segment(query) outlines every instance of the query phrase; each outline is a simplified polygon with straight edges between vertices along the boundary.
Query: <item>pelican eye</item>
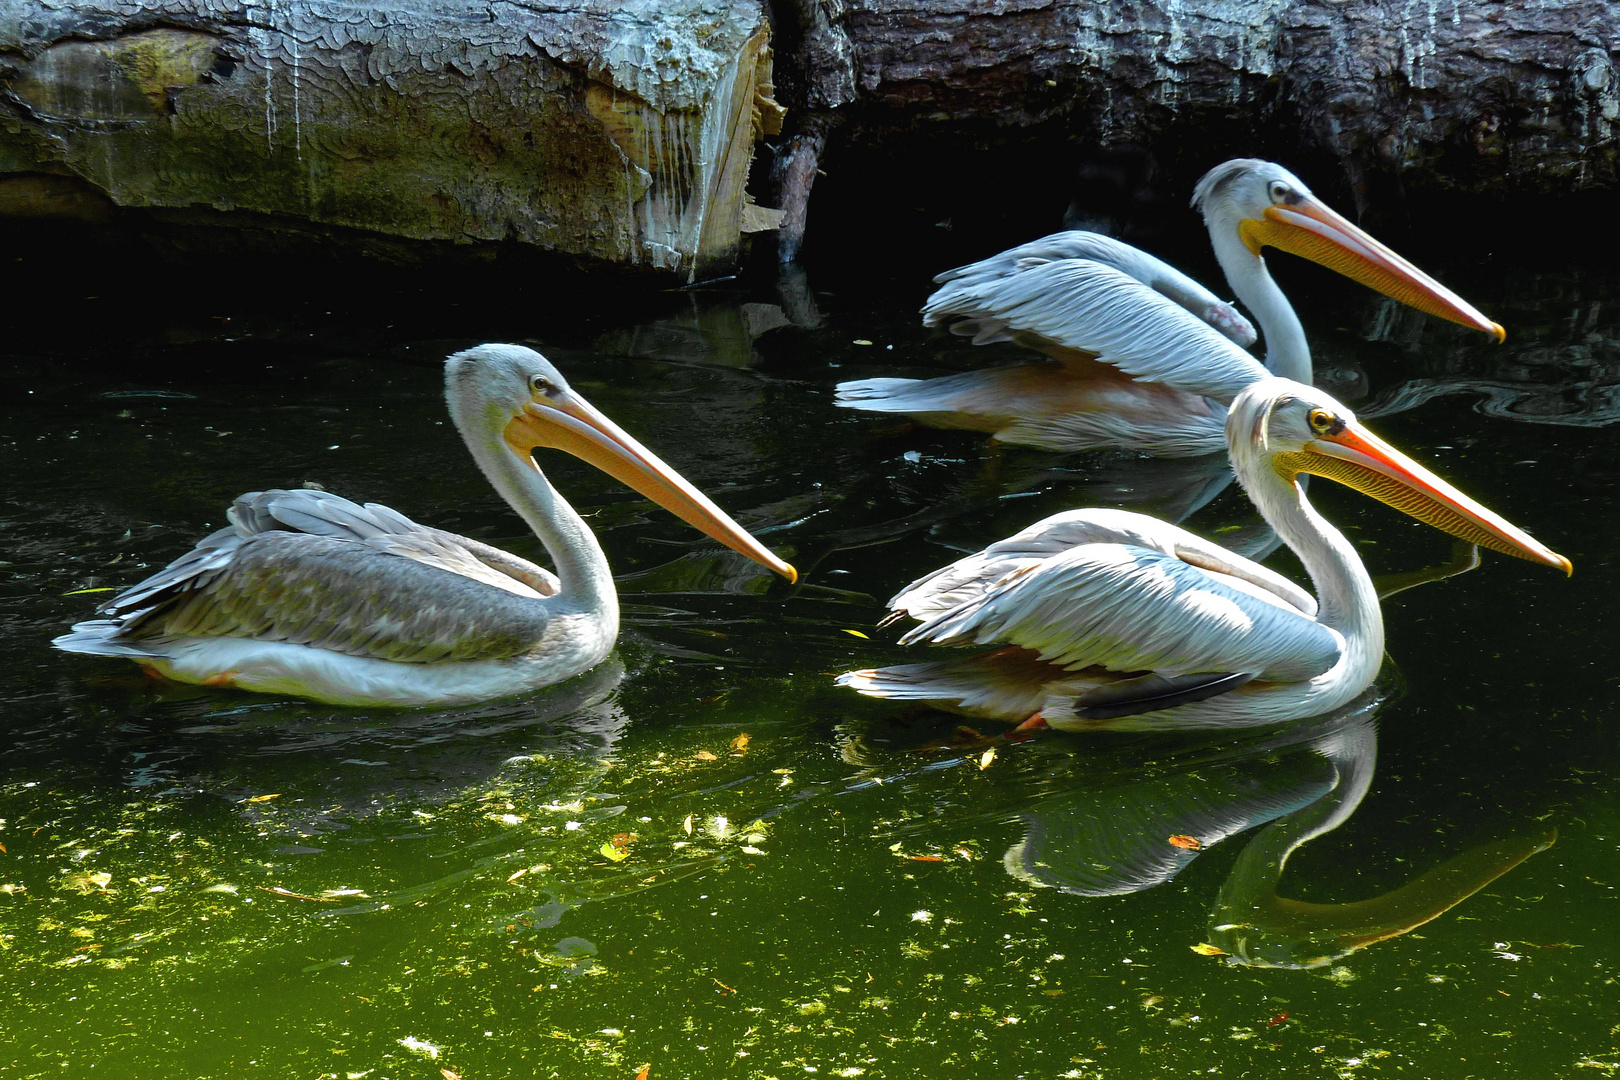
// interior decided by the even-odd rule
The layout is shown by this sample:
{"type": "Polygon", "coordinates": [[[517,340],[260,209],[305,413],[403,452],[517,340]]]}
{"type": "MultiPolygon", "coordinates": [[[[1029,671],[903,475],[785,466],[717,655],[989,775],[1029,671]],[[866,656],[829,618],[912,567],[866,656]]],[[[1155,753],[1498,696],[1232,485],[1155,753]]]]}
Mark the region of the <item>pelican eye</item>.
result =
{"type": "Polygon", "coordinates": [[[556,384],[541,374],[535,374],[530,377],[529,384],[531,390],[535,395],[554,396],[560,391],[556,384]]]}
{"type": "Polygon", "coordinates": [[[1268,194],[1273,204],[1279,204],[1284,202],[1290,194],[1290,190],[1287,184],[1281,181],[1272,181],[1268,188],[1268,194]]]}
{"type": "Polygon", "coordinates": [[[1319,434],[1337,434],[1345,429],[1345,423],[1329,410],[1318,408],[1311,410],[1308,416],[1308,421],[1312,429],[1319,434]]]}

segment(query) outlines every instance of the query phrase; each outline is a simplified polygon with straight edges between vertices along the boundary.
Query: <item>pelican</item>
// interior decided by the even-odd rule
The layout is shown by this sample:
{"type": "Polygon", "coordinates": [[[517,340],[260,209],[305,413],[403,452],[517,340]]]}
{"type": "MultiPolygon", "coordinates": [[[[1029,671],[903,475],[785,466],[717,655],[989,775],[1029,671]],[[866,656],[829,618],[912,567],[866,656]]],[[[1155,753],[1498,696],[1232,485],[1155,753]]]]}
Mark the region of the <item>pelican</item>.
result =
{"type": "Polygon", "coordinates": [[[1023,364],[926,380],[875,378],[843,382],[837,386],[837,404],[865,410],[908,414],[928,424],[993,432],[996,439],[1058,451],[1114,445],[1164,457],[1220,452],[1226,405],[1245,387],[1271,374],[1310,384],[1313,380],[1310,352],[1300,321],[1267,269],[1262,252],[1267,245],[1311,259],[1412,307],[1504,339],[1504,328],[1323,203],[1297,177],[1276,163],[1238,158],[1215,167],[1198,182],[1191,203],[1204,217],[1216,255],[1231,288],[1262,327],[1267,353],[1264,367],[1245,350],[1256,340],[1253,326],[1228,304],[1179,271],[1127,244],[1090,232],[1062,232],[936,276],[940,287],[923,307],[924,323],[972,336],[976,344],[1014,339],[1055,357],[1060,364],[1023,364]]]}
{"type": "Polygon", "coordinates": [[[119,594],[100,612],[110,618],[79,623],[53,643],[68,652],[125,657],[176,681],[299,696],[337,705],[410,706],[466,703],[554,684],[592,668],[607,656],[618,634],[619,608],[609,565],[591,529],[534,464],[533,449],[559,448],[605,471],[718,541],[794,581],[797,574],[682,477],[575,392],[554,366],[531,348],[487,343],[447,358],[446,399],[454,423],[486,478],[533,530],[553,559],[557,574],[481,542],[422,525],[380,504],[361,505],[325,492],[272,490],[241,495],[227,513],[232,525],[210,535],[166,568],[119,594]]]}
{"type": "Polygon", "coordinates": [[[1275,572],[1182,529],[1146,516],[1119,510],[1095,509],[1063,512],[912,583],[890,601],[891,620],[910,615],[921,622],[901,638],[901,644],[1002,645],[1001,649],[962,660],[845,672],[838,681],[870,696],[920,702],[969,715],[1014,720],[1038,717],[1057,729],[1237,727],[1322,715],[1347,703],[1374,680],[1384,656],[1383,624],[1375,585],[1349,542],[1309,504],[1299,477],[1308,473],[1336,480],[1470,542],[1571,572],[1571,563],[1374,435],[1325,391],[1289,380],[1268,377],[1237,394],[1225,423],[1235,475],[1264,519],[1298,556],[1316,588],[1314,596],[1275,572]]]}

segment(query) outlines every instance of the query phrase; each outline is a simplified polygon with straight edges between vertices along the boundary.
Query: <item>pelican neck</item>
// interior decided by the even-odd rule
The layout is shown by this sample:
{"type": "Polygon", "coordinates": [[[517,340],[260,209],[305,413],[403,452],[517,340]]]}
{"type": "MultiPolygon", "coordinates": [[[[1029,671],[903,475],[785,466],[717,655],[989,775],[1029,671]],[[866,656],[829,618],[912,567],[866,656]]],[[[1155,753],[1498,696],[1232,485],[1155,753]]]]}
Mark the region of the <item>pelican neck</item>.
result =
{"type": "Polygon", "coordinates": [[[1216,218],[1209,226],[1212,244],[1229,286],[1259,324],[1267,349],[1265,364],[1272,374],[1307,384],[1313,383],[1312,360],[1301,322],[1287,298],[1271,276],[1263,258],[1248,248],[1239,236],[1235,221],[1216,218]]]}
{"type": "Polygon", "coordinates": [[[558,594],[545,600],[548,610],[578,612],[598,620],[611,639],[616,636],[619,618],[618,602],[609,564],[597,538],[571,504],[550,483],[529,454],[521,461],[497,430],[480,439],[463,427],[463,437],[485,477],[511,508],[523,518],[551,556],[561,585],[558,594]]]}
{"type": "Polygon", "coordinates": [[[1375,677],[1384,656],[1384,631],[1377,592],[1370,576],[1350,541],[1310,505],[1302,485],[1275,472],[1270,454],[1234,454],[1234,465],[1239,481],[1264,518],[1300,560],[1312,582],[1318,601],[1317,622],[1338,632],[1346,642],[1342,661],[1335,669],[1335,684],[1354,686],[1357,692],[1375,677]]]}

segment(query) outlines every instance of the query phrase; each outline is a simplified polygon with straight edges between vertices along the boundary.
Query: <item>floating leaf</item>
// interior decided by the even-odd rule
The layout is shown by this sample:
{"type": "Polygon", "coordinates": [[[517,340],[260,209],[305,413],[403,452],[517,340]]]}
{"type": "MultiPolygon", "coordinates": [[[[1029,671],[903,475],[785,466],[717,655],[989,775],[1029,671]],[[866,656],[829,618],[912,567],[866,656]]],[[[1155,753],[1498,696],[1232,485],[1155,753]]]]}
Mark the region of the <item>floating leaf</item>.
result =
{"type": "Polygon", "coordinates": [[[613,862],[620,862],[625,860],[629,857],[627,852],[613,845],[612,841],[605,841],[599,849],[599,853],[613,862]]]}
{"type": "Polygon", "coordinates": [[[108,871],[70,874],[65,880],[67,886],[85,892],[90,892],[96,890],[105,890],[111,882],[111,875],[108,871]]]}
{"type": "Polygon", "coordinates": [[[694,756],[697,760],[704,761],[713,761],[718,760],[718,756],[707,750],[700,750],[694,756]]]}
{"type": "Polygon", "coordinates": [[[71,591],[60,595],[69,596],[116,591],[116,587],[98,587],[94,588],[88,588],[71,591]]]}
{"type": "Polygon", "coordinates": [[[845,628],[842,632],[862,639],[869,640],[869,635],[857,630],[845,628]]]}
{"type": "Polygon", "coordinates": [[[1168,842],[1175,847],[1186,850],[1197,851],[1201,850],[1202,844],[1198,838],[1183,834],[1176,834],[1168,837],[1168,842]]]}
{"type": "Polygon", "coordinates": [[[689,814],[683,819],[682,828],[686,835],[692,835],[694,830],[694,814],[689,814]]]}
{"type": "Polygon", "coordinates": [[[518,870],[506,879],[507,883],[512,883],[516,881],[527,873],[529,869],[525,867],[518,870]]]}
{"type": "Polygon", "coordinates": [[[620,849],[625,849],[633,842],[638,839],[637,834],[626,832],[614,834],[610,841],[613,846],[620,849]]]}
{"type": "Polygon", "coordinates": [[[1206,943],[1202,943],[1190,946],[1191,950],[1200,955],[1207,956],[1219,956],[1228,955],[1225,951],[1213,945],[1206,943]]]}
{"type": "Polygon", "coordinates": [[[730,747],[733,751],[740,752],[745,752],[750,742],[751,737],[748,733],[744,732],[735,737],[730,743],[730,747]]]}
{"type": "Polygon", "coordinates": [[[280,793],[273,793],[263,795],[255,796],[242,800],[243,803],[252,804],[266,802],[280,797],[280,793]]]}
{"type": "Polygon", "coordinates": [[[992,747],[984,751],[979,759],[978,766],[980,770],[987,769],[992,763],[996,756],[996,750],[992,747]]]}
{"type": "Polygon", "coordinates": [[[852,344],[860,346],[869,346],[873,345],[873,341],[866,339],[853,339],[852,344]]]}
{"type": "Polygon", "coordinates": [[[448,1068],[441,1068],[441,1074],[445,1080],[462,1080],[462,1076],[448,1068]]]}
{"type": "Polygon", "coordinates": [[[906,857],[911,861],[930,862],[943,862],[944,860],[941,856],[933,855],[911,855],[906,857]]]}
{"type": "Polygon", "coordinates": [[[650,1063],[643,1065],[636,1075],[635,1080],[649,1080],[650,1074],[650,1063]]]}

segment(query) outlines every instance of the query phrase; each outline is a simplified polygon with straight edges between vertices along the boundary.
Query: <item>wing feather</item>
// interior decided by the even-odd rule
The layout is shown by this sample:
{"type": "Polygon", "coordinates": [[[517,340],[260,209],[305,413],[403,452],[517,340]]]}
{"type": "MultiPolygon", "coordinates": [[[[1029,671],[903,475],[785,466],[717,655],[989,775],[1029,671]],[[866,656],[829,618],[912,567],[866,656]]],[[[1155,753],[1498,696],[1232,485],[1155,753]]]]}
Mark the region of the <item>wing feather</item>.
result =
{"type": "Polygon", "coordinates": [[[203,576],[176,582],[163,594],[145,593],[138,610],[130,610],[120,596],[107,608],[125,638],[233,637],[307,645],[341,653],[400,661],[431,662],[499,659],[518,655],[532,648],[544,635],[548,617],[541,603],[462,575],[352,541],[287,531],[270,531],[240,540],[229,562],[203,576]]]}
{"type": "MultiPolygon", "coordinates": [[[[938,284],[956,283],[953,288],[965,296],[1038,263],[1075,259],[1089,260],[1113,267],[1166,297],[1244,348],[1252,346],[1258,338],[1254,327],[1241,313],[1192,278],[1154,256],[1108,236],[1090,231],[1063,231],[1008,250],[986,259],[941,273],[933,279],[938,284]]],[[[1017,328],[995,325],[998,320],[986,317],[971,329],[976,342],[1010,339],[1017,328]]]]}
{"type": "Polygon", "coordinates": [[[1322,673],[1336,663],[1343,649],[1342,636],[1299,612],[1158,550],[1122,543],[1087,543],[1027,564],[967,601],[932,616],[901,638],[902,645],[920,641],[946,645],[1011,643],[1034,651],[1043,659],[1072,670],[1093,667],[1119,672],[1153,672],[1170,676],[1202,672],[1250,672],[1267,681],[1302,681],[1322,673]]]}
{"type": "Polygon", "coordinates": [[[140,641],[187,636],[248,638],[302,644],[353,655],[419,662],[502,659],[528,651],[544,636],[549,617],[541,600],[557,591],[556,577],[542,568],[483,543],[423,526],[378,503],[362,505],[320,491],[271,491],[244,494],[228,511],[232,525],[209,535],[176,561],[117,596],[101,610],[109,619],[79,624],[67,638],[101,650],[135,648],[140,641]]]}
{"type": "Polygon", "coordinates": [[[1244,388],[1268,374],[1261,363],[1225,336],[1175,302],[1114,267],[1088,259],[1043,260],[1028,258],[1017,261],[1009,274],[962,275],[949,280],[929,298],[923,309],[926,326],[966,319],[975,329],[976,340],[997,340],[1017,334],[1034,335],[1063,349],[1078,350],[1115,366],[1133,377],[1229,402],[1244,388]]]}
{"type": "Polygon", "coordinates": [[[1092,508],[1055,513],[1019,532],[914,581],[889,601],[890,609],[923,621],[979,598],[1011,576],[1082,544],[1114,543],[1146,548],[1187,562],[1219,576],[1231,587],[1249,591],[1262,600],[1284,605],[1312,619],[1318,610],[1314,597],[1280,574],[1181,528],[1143,514],[1113,509],[1092,508]]]}
{"type": "Polygon", "coordinates": [[[539,566],[476,540],[420,524],[381,503],[360,504],[324,491],[276,489],[240,495],[227,514],[243,537],[281,530],[365,543],[376,548],[525,596],[553,596],[559,588],[556,576],[539,566]]]}

